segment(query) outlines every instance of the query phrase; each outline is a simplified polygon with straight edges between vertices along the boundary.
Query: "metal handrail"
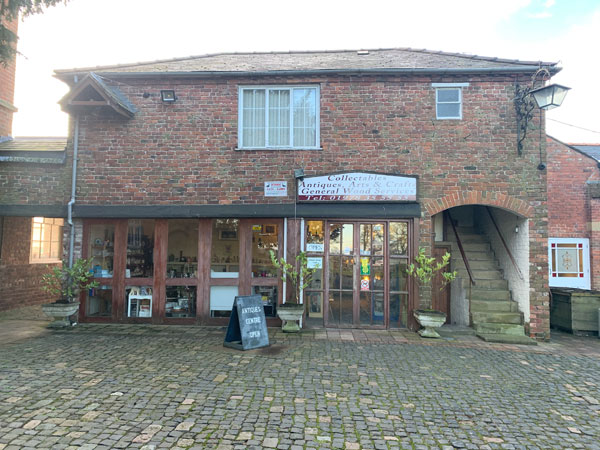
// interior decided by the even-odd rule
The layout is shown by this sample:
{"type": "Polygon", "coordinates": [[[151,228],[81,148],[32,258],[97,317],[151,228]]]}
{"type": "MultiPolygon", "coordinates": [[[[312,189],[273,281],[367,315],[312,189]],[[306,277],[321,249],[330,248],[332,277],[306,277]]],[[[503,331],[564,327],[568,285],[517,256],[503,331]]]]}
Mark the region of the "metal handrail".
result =
{"type": "Polygon", "coordinates": [[[508,247],[498,226],[489,207],[486,205],[486,209],[494,226],[507,253],[519,276],[521,280],[524,280],[524,277],[521,272],[513,256],[508,247]]]}
{"type": "Polygon", "coordinates": [[[467,258],[458,233],[455,226],[450,214],[448,210],[445,210],[444,213],[448,219],[451,225],[454,232],[461,255],[465,264],[466,269],[469,276],[471,285],[476,285],[476,283],[467,258]]]}

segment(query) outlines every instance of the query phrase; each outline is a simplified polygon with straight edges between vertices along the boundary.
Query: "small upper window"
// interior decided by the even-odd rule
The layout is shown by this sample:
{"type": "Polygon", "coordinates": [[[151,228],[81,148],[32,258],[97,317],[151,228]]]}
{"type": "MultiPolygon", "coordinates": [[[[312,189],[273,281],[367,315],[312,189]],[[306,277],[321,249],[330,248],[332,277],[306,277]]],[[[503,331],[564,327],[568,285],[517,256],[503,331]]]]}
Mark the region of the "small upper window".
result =
{"type": "Polygon", "coordinates": [[[436,88],[436,119],[462,119],[462,88],[468,86],[468,83],[433,83],[432,86],[436,88]]]}
{"type": "Polygon", "coordinates": [[[32,221],[32,230],[30,260],[31,263],[37,263],[60,262],[62,253],[62,236],[64,219],[56,218],[34,217],[32,221]]]}
{"type": "Polygon", "coordinates": [[[461,96],[461,88],[438,88],[436,91],[436,115],[437,119],[462,119],[461,96]]]}
{"type": "Polygon", "coordinates": [[[297,87],[276,86],[272,87],[241,87],[239,94],[239,148],[271,148],[275,149],[294,148],[318,148],[319,142],[319,94],[318,87],[297,87]]]}

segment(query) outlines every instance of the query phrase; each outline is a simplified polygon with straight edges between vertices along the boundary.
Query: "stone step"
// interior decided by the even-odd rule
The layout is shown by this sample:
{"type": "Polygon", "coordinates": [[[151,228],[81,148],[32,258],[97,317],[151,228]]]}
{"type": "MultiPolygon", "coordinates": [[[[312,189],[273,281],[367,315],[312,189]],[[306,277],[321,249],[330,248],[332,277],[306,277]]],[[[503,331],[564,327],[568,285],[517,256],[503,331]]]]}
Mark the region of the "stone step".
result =
{"type": "Polygon", "coordinates": [[[471,288],[471,300],[511,300],[510,291],[503,289],[487,289],[483,288],[476,284],[476,286],[471,288]]]}
{"type": "Polygon", "coordinates": [[[525,334],[523,325],[512,324],[496,323],[479,323],[474,325],[475,330],[477,334],[504,334],[524,336],[525,334]]]}
{"type": "Polygon", "coordinates": [[[471,312],[472,320],[472,324],[489,324],[493,323],[504,324],[509,324],[522,325],[522,314],[519,312],[507,312],[490,311],[486,312],[471,312]]]}
{"type": "MultiPolygon", "coordinates": [[[[491,260],[496,261],[495,254],[490,251],[465,251],[465,254],[469,262],[476,261],[487,261],[491,260]]],[[[462,256],[459,252],[455,252],[453,256],[458,259],[462,260],[462,256]]]]}
{"type": "Polygon", "coordinates": [[[473,287],[485,289],[508,289],[508,282],[503,279],[481,279],[475,280],[477,285],[473,287]]]}
{"type": "Polygon", "coordinates": [[[487,312],[491,311],[504,312],[518,312],[518,303],[511,301],[495,301],[491,300],[487,301],[481,300],[471,300],[471,312],[487,312]]]}
{"type": "MultiPolygon", "coordinates": [[[[472,272],[476,283],[480,280],[502,280],[503,278],[500,270],[480,270],[472,268],[472,272]]],[[[468,274],[466,269],[457,269],[462,278],[468,279],[468,274]]]]}
{"type": "Polygon", "coordinates": [[[465,243],[463,244],[463,248],[466,253],[473,252],[486,252],[491,253],[491,249],[489,243],[485,242],[481,243],[465,243]]]}
{"type": "MultiPolygon", "coordinates": [[[[476,269],[487,269],[485,270],[499,269],[499,266],[495,260],[491,259],[474,260],[468,259],[469,265],[472,270],[476,269]]],[[[465,264],[462,258],[455,259],[452,260],[452,266],[456,271],[459,268],[466,268],[465,264]]]]}
{"type": "Polygon", "coordinates": [[[537,341],[533,339],[523,335],[524,336],[505,334],[497,334],[475,333],[478,337],[487,342],[498,343],[514,344],[525,345],[537,345],[537,341]]]}
{"type": "Polygon", "coordinates": [[[459,232],[460,240],[461,238],[461,243],[465,244],[466,243],[488,243],[487,237],[483,235],[477,234],[463,234],[459,232]]]}

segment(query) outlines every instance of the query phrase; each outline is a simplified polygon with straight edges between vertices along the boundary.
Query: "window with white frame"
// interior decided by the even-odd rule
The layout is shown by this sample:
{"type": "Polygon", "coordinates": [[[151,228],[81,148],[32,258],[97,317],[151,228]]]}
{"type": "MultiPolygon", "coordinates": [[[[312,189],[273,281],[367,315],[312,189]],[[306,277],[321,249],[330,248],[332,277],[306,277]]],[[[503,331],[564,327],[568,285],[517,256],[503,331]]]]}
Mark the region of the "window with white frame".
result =
{"type": "Polygon", "coordinates": [[[314,86],[254,86],[239,88],[239,148],[301,148],[306,149],[319,147],[319,88],[314,86]]]}
{"type": "Polygon", "coordinates": [[[432,87],[436,88],[436,116],[437,120],[454,119],[458,120],[462,119],[462,88],[467,87],[469,83],[433,83],[432,87]]]}
{"type": "Polygon", "coordinates": [[[56,218],[34,217],[32,223],[31,247],[30,258],[31,263],[61,262],[62,247],[63,219],[56,218]]]}
{"type": "Polygon", "coordinates": [[[590,271],[589,240],[584,238],[549,238],[548,248],[549,272],[549,285],[552,287],[565,287],[585,289],[590,289],[590,271]]]}

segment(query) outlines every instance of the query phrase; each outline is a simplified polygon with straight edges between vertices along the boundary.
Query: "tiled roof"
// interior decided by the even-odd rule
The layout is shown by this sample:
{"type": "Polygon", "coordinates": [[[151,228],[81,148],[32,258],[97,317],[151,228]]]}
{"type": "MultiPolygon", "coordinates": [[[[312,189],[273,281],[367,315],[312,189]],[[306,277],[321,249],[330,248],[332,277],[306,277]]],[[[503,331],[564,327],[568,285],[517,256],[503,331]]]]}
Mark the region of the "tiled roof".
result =
{"type": "Polygon", "coordinates": [[[594,159],[600,162],[600,144],[568,144],[571,146],[584,153],[594,159]]]}
{"type": "Polygon", "coordinates": [[[0,162],[34,163],[43,164],[63,164],[65,161],[65,150],[67,143],[67,137],[21,137],[17,138],[0,141],[0,162]]]}
{"type": "Polygon", "coordinates": [[[67,144],[67,137],[18,137],[13,139],[0,142],[0,152],[12,151],[15,152],[49,152],[64,151],[67,144]]]}
{"type": "Polygon", "coordinates": [[[137,63],[62,70],[55,70],[56,76],[60,78],[79,73],[87,72],[124,74],[147,73],[238,73],[243,74],[252,73],[302,71],[329,71],[418,70],[470,70],[485,71],[504,70],[508,71],[533,70],[540,66],[550,67],[552,71],[560,70],[554,62],[531,61],[523,61],[473,55],[404,48],[390,49],[323,51],[273,52],[263,53],[222,53],[137,63]]]}

